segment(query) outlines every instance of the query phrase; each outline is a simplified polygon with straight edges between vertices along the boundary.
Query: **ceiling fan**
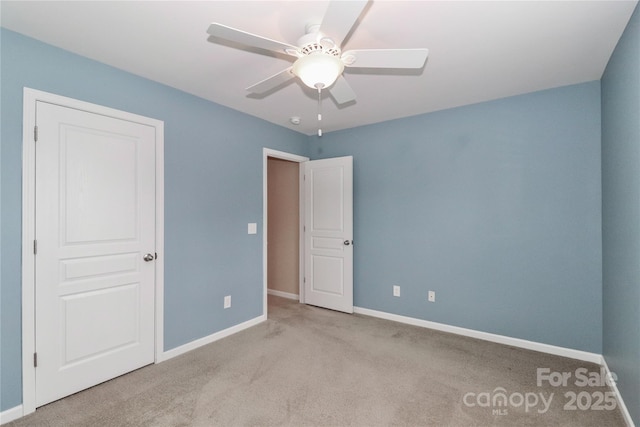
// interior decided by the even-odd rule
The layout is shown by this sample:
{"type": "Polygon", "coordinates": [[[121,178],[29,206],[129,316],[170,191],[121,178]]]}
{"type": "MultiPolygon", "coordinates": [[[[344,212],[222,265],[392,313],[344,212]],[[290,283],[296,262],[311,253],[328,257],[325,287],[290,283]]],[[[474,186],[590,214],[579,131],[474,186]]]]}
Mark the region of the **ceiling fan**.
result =
{"type": "MultiPolygon", "coordinates": [[[[212,23],[207,30],[208,34],[216,38],[287,55],[295,60],[292,66],[247,88],[250,93],[262,94],[271,90],[288,81],[297,77],[307,86],[318,90],[319,102],[320,107],[322,89],[327,89],[337,104],[344,104],[355,100],[356,96],[353,90],[342,74],[345,67],[356,68],[415,69],[424,67],[429,49],[359,49],[342,52],[342,44],[367,4],[369,0],[355,0],[353,1],[331,1],[321,23],[306,26],[306,34],[299,39],[296,45],[278,41],[230,27],[219,23],[212,23]]],[[[321,120],[320,112],[317,119],[321,120]]]]}

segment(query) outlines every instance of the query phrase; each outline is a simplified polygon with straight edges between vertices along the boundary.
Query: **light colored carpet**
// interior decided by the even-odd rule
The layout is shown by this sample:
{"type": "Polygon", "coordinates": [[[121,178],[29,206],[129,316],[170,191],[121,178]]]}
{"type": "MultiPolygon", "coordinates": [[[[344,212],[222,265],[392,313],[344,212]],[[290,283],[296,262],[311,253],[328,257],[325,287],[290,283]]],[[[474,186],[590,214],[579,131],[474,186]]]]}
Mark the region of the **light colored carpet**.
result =
{"type": "Polygon", "coordinates": [[[14,427],[23,426],[335,426],[480,426],[491,425],[544,426],[625,426],[620,410],[595,410],[584,394],[580,403],[584,409],[564,410],[569,401],[565,393],[587,393],[592,397],[610,390],[605,387],[578,387],[574,385],[576,369],[586,368],[589,373],[600,372],[596,365],[364,316],[339,313],[269,296],[269,321],[157,365],[152,365],[40,408],[33,414],[9,424],[14,427]],[[571,372],[567,387],[536,386],[536,370],[540,367],[555,372],[571,372]],[[546,396],[554,394],[548,411],[542,413],[543,402],[527,409],[519,395],[533,403],[533,393],[546,396]],[[505,407],[490,402],[500,386],[510,400],[505,407]]]}

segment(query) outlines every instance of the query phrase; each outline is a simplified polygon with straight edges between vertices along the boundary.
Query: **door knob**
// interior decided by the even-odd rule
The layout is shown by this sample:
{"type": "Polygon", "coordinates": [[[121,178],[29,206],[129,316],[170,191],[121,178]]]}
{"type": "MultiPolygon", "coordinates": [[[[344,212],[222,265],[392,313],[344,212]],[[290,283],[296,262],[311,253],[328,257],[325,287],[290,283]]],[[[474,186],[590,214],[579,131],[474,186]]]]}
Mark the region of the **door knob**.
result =
{"type": "Polygon", "coordinates": [[[351,243],[351,241],[347,240],[346,240],[343,242],[345,246],[349,246],[351,243]]]}
{"type": "Polygon", "coordinates": [[[154,255],[147,253],[143,258],[144,261],[149,262],[154,260],[154,255]]]}

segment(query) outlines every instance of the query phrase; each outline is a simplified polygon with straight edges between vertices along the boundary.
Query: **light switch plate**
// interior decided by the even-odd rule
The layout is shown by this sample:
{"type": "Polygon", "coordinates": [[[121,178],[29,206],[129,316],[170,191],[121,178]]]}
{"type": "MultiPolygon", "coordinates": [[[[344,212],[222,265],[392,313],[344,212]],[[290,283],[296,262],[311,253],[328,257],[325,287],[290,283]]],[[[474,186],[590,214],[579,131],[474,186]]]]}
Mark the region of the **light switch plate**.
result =
{"type": "Polygon", "coordinates": [[[249,223],[248,226],[248,234],[257,234],[257,223],[249,223]]]}

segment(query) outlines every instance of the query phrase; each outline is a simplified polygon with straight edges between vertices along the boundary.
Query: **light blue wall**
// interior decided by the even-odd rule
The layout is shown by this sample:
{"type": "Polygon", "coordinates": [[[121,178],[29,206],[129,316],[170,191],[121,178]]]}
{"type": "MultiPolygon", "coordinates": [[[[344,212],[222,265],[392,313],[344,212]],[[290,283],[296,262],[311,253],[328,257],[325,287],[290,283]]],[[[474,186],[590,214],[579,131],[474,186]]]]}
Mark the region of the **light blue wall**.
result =
{"type": "Polygon", "coordinates": [[[311,158],[354,155],[354,302],[356,306],[555,345],[598,353],[602,351],[600,117],[600,84],[596,81],[337,132],[313,138],[311,158]],[[427,290],[436,290],[436,303],[427,302],[427,290]],[[401,285],[401,298],[392,297],[393,284],[401,285]]]}
{"type": "Polygon", "coordinates": [[[306,137],[203,100],[12,33],[2,29],[1,162],[2,240],[0,374],[0,411],[21,404],[20,362],[20,207],[22,87],[26,86],[165,120],[166,229],[165,348],[170,349],[261,314],[262,258],[260,237],[246,235],[246,222],[262,222],[262,146],[317,158],[354,155],[355,219],[355,302],[358,306],[571,348],[601,353],[602,349],[602,273],[600,143],[600,83],[592,82],[327,134],[320,138],[306,137]],[[219,310],[223,294],[233,294],[233,310],[219,310]],[[402,285],[402,298],[391,298],[391,285],[402,285]],[[435,305],[425,302],[428,289],[438,292],[435,305]]]}
{"type": "Polygon", "coordinates": [[[2,249],[0,371],[1,379],[0,412],[21,404],[21,206],[22,98],[24,86],[103,105],[165,121],[165,253],[159,255],[165,257],[165,349],[170,349],[258,316],[262,314],[262,146],[304,155],[308,137],[150,81],[52,47],[3,29],[1,36],[1,98],[2,202],[1,245],[2,249]],[[258,222],[259,235],[246,235],[248,222],[258,222]],[[232,295],[233,307],[227,310],[222,309],[223,295],[232,295]]]}
{"type": "Polygon", "coordinates": [[[603,234],[603,353],[610,369],[618,375],[618,387],[636,424],[640,426],[640,9],[637,7],[609,62],[602,79],[602,122],[603,234]]]}

